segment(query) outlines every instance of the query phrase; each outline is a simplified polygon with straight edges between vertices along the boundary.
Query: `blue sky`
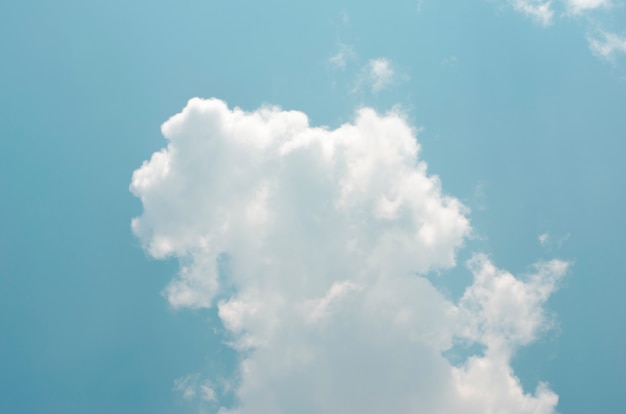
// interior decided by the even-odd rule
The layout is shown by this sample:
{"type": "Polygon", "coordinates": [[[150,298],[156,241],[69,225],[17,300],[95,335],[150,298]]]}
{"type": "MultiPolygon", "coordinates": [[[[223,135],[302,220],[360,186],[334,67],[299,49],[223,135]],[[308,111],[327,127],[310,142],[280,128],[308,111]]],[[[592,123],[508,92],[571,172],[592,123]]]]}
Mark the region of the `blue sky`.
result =
{"type": "MultiPolygon", "coordinates": [[[[203,229],[207,219],[188,210],[145,217],[145,230],[131,230],[130,221],[148,211],[167,211],[176,200],[194,206],[200,193],[216,194],[207,205],[231,207],[225,201],[247,194],[226,185],[207,186],[212,177],[228,177],[230,163],[216,158],[214,170],[181,173],[190,192],[168,192],[166,187],[128,192],[134,171],[168,143],[180,142],[180,153],[203,153],[177,136],[165,140],[159,127],[195,97],[221,99],[230,109],[204,109],[229,117],[234,106],[252,112],[267,104],[307,114],[310,127],[293,120],[280,121],[308,131],[323,125],[331,132],[345,123],[356,125],[354,135],[365,136],[357,120],[397,128],[398,136],[412,128],[421,147],[417,160],[428,164],[428,179],[438,174],[443,192],[407,194],[410,206],[425,198],[460,222],[428,260],[412,263],[412,255],[379,266],[401,271],[404,258],[422,271],[425,288],[411,287],[426,304],[432,285],[443,295],[437,306],[456,306],[460,312],[478,305],[462,297],[476,277],[464,263],[482,252],[493,265],[514,275],[534,274],[533,263],[557,260],[570,265],[546,302],[530,303],[529,312],[545,309],[532,336],[509,344],[514,351],[508,362],[529,396],[541,380],[559,397],[557,413],[620,413],[626,382],[625,279],[624,190],[622,166],[626,133],[626,10],[620,1],[467,1],[317,2],[313,3],[181,1],[87,3],[63,0],[54,3],[27,1],[0,4],[1,179],[0,240],[0,412],[190,413],[215,412],[222,406],[250,412],[252,404],[270,404],[256,395],[269,390],[240,373],[247,353],[283,410],[292,403],[270,386],[282,384],[262,364],[279,366],[281,351],[297,348],[302,332],[284,325],[294,335],[271,342],[264,327],[229,318],[228,295],[245,304],[244,292],[255,292],[255,281],[236,277],[217,290],[190,287],[199,300],[176,302],[168,291],[181,265],[203,261],[196,246],[167,232],[174,247],[162,259],[147,247],[161,228],[203,229]],[[265,353],[246,350],[237,323],[271,345],[265,353]],[[468,209],[444,210],[446,195],[460,201],[468,209]],[[374,108],[379,115],[356,115],[362,107],[374,108]],[[455,252],[456,266],[443,257],[447,251],[455,252]],[[201,390],[204,384],[216,394],[214,400],[201,390]]],[[[293,224],[275,228],[285,244],[267,244],[274,258],[289,255],[285,245],[307,246],[315,262],[335,260],[331,249],[321,249],[294,230],[293,223],[305,223],[309,209],[327,193],[314,193],[315,167],[296,169],[280,183],[296,188],[275,206],[293,224]]],[[[470,354],[480,355],[492,342],[481,332],[449,333],[466,338],[445,354],[458,368],[470,354]]],[[[344,282],[332,275],[327,288],[346,300],[336,319],[348,318],[350,298],[381,291],[362,280],[344,282]]],[[[332,339],[371,334],[355,319],[358,332],[339,329],[311,353],[333,358],[332,339]]],[[[228,241],[225,253],[260,261],[248,244],[228,241]]],[[[385,352],[412,358],[412,353],[391,340],[380,353],[383,366],[394,366],[385,352]]],[[[374,159],[373,166],[390,166],[389,186],[404,178],[402,166],[374,159]]],[[[327,408],[351,402],[342,384],[344,395],[320,397],[327,408]]],[[[256,238],[247,227],[227,237],[256,238]]],[[[299,375],[285,371],[296,396],[299,375]]],[[[229,279],[227,254],[220,277],[229,279]]],[[[420,372],[407,373],[419,388],[420,372]]],[[[269,278],[282,290],[289,281],[269,278]]],[[[187,157],[180,164],[205,166],[187,157]]],[[[530,282],[516,287],[533,292],[530,282]]],[[[277,109],[269,118],[287,116],[277,109]]],[[[291,300],[292,291],[276,290],[291,300]]],[[[384,231],[367,227],[366,235],[384,231]]],[[[204,136],[189,126],[192,136],[204,136]]]]}

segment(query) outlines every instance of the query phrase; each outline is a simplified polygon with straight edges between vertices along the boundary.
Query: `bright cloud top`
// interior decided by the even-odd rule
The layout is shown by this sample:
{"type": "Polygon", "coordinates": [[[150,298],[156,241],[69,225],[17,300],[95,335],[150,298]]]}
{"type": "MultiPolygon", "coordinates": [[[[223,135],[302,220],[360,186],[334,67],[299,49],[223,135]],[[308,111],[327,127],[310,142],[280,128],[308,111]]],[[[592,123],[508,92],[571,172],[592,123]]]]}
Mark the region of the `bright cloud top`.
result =
{"type": "MultiPolygon", "coordinates": [[[[380,115],[370,109],[361,109],[354,122],[333,130],[311,127],[305,114],[269,106],[253,112],[230,109],[221,100],[192,99],[184,110],[167,121],[161,129],[170,143],[133,174],[131,189],[142,201],[145,210],[131,225],[151,255],[158,258],[173,256],[181,261],[180,273],[164,291],[173,307],[216,307],[233,347],[242,353],[236,389],[238,404],[222,413],[330,413],[347,412],[374,413],[553,413],[559,397],[541,382],[533,394],[525,393],[509,365],[516,348],[530,343],[551,324],[542,307],[568,268],[560,260],[537,264],[533,273],[522,279],[495,268],[486,256],[477,255],[469,264],[475,280],[457,304],[440,294],[423,275],[433,270],[454,267],[456,253],[471,231],[465,207],[455,198],[443,194],[438,177],[427,174],[427,165],[420,159],[416,131],[396,112],[380,115]],[[455,367],[440,354],[458,342],[483,344],[484,352],[455,367]]],[[[185,394],[196,393],[183,378],[176,386],[185,394]]]]}

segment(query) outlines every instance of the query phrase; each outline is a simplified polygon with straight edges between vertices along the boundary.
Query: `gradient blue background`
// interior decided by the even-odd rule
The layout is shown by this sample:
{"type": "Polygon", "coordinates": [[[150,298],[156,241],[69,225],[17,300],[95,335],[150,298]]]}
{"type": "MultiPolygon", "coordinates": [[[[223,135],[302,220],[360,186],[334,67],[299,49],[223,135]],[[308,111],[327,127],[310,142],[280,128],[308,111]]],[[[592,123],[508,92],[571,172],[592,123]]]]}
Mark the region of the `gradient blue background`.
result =
{"type": "MultiPolygon", "coordinates": [[[[165,143],[158,127],[194,96],[216,97],[251,111],[266,102],[307,112],[313,124],[335,126],[350,119],[359,106],[368,105],[384,111],[399,103],[405,108],[413,124],[426,128],[419,138],[431,172],[441,175],[444,190],[472,207],[471,220],[481,238],[471,241],[460,254],[460,263],[474,251],[487,251],[498,266],[521,273],[536,259],[558,257],[574,262],[573,270],[548,305],[558,316],[559,328],[519,353],[513,364],[527,390],[546,379],[560,396],[559,410],[565,414],[622,413],[626,381],[626,287],[624,154],[626,149],[626,84],[623,65],[606,63],[589,52],[581,19],[565,18],[545,29],[499,3],[461,0],[424,2],[420,12],[415,1],[370,2],[206,1],[25,1],[0,3],[0,413],[179,413],[196,411],[173,390],[174,379],[200,370],[208,377],[233,370],[235,355],[222,344],[215,312],[172,312],[160,292],[177,269],[176,262],[157,262],[146,257],[130,230],[130,219],[141,212],[141,203],[127,191],[132,171],[165,143]],[[350,92],[360,66],[375,57],[387,57],[406,79],[395,88],[375,94],[350,92]],[[327,62],[341,43],[352,45],[357,55],[345,72],[333,70],[327,62]],[[569,239],[546,250],[536,237],[543,232],[569,239]]],[[[458,296],[471,277],[462,266],[433,280],[450,295],[458,296]]],[[[614,10],[614,20],[625,16],[623,10],[614,10]]]]}

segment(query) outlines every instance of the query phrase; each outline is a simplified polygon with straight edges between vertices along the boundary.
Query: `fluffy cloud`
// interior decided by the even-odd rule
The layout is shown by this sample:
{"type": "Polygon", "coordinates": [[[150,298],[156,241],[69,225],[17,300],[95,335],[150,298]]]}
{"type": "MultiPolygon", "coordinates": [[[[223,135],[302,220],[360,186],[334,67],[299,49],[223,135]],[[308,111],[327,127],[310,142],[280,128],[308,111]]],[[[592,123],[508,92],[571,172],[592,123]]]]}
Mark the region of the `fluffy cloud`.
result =
{"type": "MultiPolygon", "coordinates": [[[[184,110],[167,121],[161,129],[170,143],[134,173],[130,190],[143,201],[144,211],[131,226],[150,254],[158,258],[174,256],[181,262],[179,274],[164,291],[173,307],[217,307],[232,346],[242,353],[236,389],[237,407],[223,408],[221,413],[330,413],[345,412],[376,413],[553,413],[559,397],[541,382],[533,393],[524,392],[509,363],[516,349],[530,343],[551,324],[542,307],[568,268],[561,260],[537,264],[533,273],[521,279],[496,268],[486,256],[478,255],[468,263],[475,280],[457,304],[443,296],[424,276],[431,271],[455,266],[456,253],[471,232],[467,209],[455,198],[444,194],[438,177],[428,174],[426,164],[420,160],[416,131],[396,112],[380,115],[370,109],[360,109],[355,121],[333,130],[311,127],[305,114],[267,106],[251,113],[229,108],[221,100],[192,99],[184,110]],[[460,343],[479,343],[485,349],[459,365],[452,365],[441,353],[460,343]]],[[[178,387],[184,394],[191,382],[181,380],[178,387]]]]}

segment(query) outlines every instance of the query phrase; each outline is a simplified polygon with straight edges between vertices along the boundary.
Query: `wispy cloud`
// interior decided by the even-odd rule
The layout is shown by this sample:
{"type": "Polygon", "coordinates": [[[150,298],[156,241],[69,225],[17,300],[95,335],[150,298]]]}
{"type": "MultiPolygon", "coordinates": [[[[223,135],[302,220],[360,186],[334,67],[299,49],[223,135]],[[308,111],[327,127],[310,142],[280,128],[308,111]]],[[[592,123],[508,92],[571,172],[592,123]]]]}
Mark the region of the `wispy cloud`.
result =
{"type": "Polygon", "coordinates": [[[562,236],[555,236],[546,232],[541,234],[537,238],[541,246],[547,249],[556,248],[561,248],[565,242],[569,239],[570,235],[569,233],[562,236]]]}
{"type": "Polygon", "coordinates": [[[592,10],[597,9],[604,8],[608,8],[612,6],[611,0],[565,0],[566,8],[568,13],[574,15],[579,15],[592,10]]]}
{"type": "Polygon", "coordinates": [[[373,93],[377,93],[391,86],[396,80],[396,73],[389,59],[383,57],[375,59],[371,59],[362,69],[357,79],[354,91],[357,91],[366,88],[370,89],[373,93]]]}
{"type": "Polygon", "coordinates": [[[332,68],[337,69],[344,70],[350,60],[356,59],[356,53],[352,46],[345,44],[341,43],[338,48],[339,50],[327,60],[332,68]]]}
{"type": "Polygon", "coordinates": [[[472,207],[480,211],[487,211],[487,184],[484,182],[480,182],[475,186],[472,198],[472,207]]]}
{"type": "Polygon", "coordinates": [[[555,22],[555,10],[554,5],[560,6],[560,17],[588,17],[594,12],[594,18],[581,19],[590,32],[596,33],[587,37],[589,47],[593,54],[602,59],[612,61],[618,55],[626,53],[626,38],[605,28],[606,19],[598,16],[598,11],[603,11],[606,18],[615,5],[613,0],[565,0],[555,3],[551,0],[509,0],[509,4],[517,11],[532,18],[543,26],[549,26],[555,22]]]}
{"type": "Polygon", "coordinates": [[[174,382],[174,390],[180,393],[183,399],[188,401],[197,400],[212,403],[217,403],[217,394],[210,381],[206,380],[202,381],[199,372],[178,378],[174,382]]]}
{"type": "Polygon", "coordinates": [[[613,60],[618,54],[626,54],[626,38],[614,33],[601,31],[599,35],[588,37],[589,46],[592,52],[599,57],[606,60],[613,60]]]}
{"type": "Polygon", "coordinates": [[[368,65],[368,72],[372,87],[373,92],[377,92],[388,86],[393,80],[395,75],[395,71],[393,69],[389,60],[385,58],[380,58],[371,60],[368,65]]]}
{"type": "Polygon", "coordinates": [[[514,9],[533,18],[537,22],[544,26],[548,26],[552,23],[554,15],[554,11],[552,7],[552,0],[512,0],[511,3],[514,9]]]}
{"type": "Polygon", "coordinates": [[[348,11],[344,9],[344,10],[341,11],[339,17],[340,15],[340,22],[345,25],[349,25],[351,20],[348,11]]]}

